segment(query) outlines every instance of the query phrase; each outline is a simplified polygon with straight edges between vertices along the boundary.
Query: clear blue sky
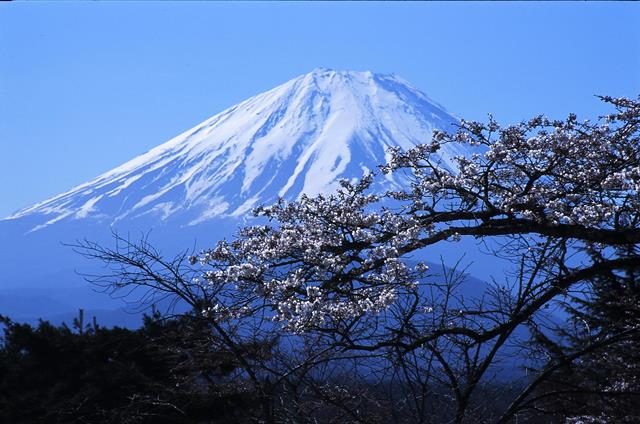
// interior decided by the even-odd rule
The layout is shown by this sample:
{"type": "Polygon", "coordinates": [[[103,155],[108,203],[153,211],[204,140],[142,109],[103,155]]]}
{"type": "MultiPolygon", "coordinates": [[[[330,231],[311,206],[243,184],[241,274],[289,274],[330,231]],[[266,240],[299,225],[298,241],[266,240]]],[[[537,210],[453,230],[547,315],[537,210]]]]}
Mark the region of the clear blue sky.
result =
{"type": "Polygon", "coordinates": [[[633,3],[529,3],[332,3],[85,2],[0,4],[0,213],[1,217],[83,182],[143,152],[237,102],[320,66],[340,69],[396,72],[461,117],[483,119],[489,111],[504,123],[543,112],[557,118],[573,111],[586,118],[604,112],[593,94],[636,96],[640,93],[640,5],[633,3]]]}

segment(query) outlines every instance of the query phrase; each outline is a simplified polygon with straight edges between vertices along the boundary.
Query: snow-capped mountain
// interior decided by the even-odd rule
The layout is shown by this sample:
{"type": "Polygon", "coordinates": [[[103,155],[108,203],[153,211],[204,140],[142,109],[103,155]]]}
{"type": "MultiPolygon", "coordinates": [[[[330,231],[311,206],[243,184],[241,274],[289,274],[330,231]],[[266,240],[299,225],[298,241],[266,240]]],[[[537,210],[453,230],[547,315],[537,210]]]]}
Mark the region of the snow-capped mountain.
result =
{"type": "MultiPolygon", "coordinates": [[[[66,192],[6,217],[6,221],[29,221],[29,231],[34,232],[61,222],[69,223],[90,220],[110,225],[140,219],[173,224],[183,227],[195,225],[218,218],[241,217],[257,205],[271,203],[280,196],[293,200],[304,193],[311,195],[335,189],[340,179],[357,177],[385,162],[386,149],[393,146],[405,148],[430,140],[433,129],[450,129],[456,119],[424,94],[399,77],[368,72],[351,72],[317,69],[231,107],[172,139],[120,166],[66,192]]],[[[452,156],[464,153],[445,149],[442,159],[448,164],[452,156]]]]}
{"type": "MultiPolygon", "coordinates": [[[[395,146],[406,148],[430,140],[433,129],[451,129],[456,119],[424,94],[397,76],[317,69],[231,107],[146,153],[71,190],[22,210],[0,221],[0,311],[18,320],[35,320],[42,317],[58,322],[76,316],[78,308],[83,308],[104,324],[124,324],[132,321],[131,315],[120,310],[122,303],[99,293],[82,279],[82,274],[105,275],[103,264],[85,260],[64,243],[72,243],[85,238],[106,246],[113,246],[112,229],[134,241],[148,235],[151,243],[169,258],[179,251],[210,247],[220,238],[232,235],[253,206],[273,203],[280,195],[292,201],[303,193],[311,195],[333,190],[341,178],[355,178],[385,162],[386,149],[395,146]]],[[[452,156],[466,152],[445,150],[441,159],[450,165],[452,156]]],[[[402,181],[383,180],[382,184],[393,185],[402,181]]]]}

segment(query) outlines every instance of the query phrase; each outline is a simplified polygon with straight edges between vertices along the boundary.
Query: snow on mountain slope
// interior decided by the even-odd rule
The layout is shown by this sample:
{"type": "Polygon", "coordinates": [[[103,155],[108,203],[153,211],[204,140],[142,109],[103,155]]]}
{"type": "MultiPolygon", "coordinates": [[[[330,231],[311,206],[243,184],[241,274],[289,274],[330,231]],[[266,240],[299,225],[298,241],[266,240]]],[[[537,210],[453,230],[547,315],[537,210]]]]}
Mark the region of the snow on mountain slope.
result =
{"type": "MultiPolygon", "coordinates": [[[[175,222],[179,225],[193,225],[219,217],[240,217],[259,204],[272,203],[279,195],[292,200],[304,193],[311,195],[336,189],[339,179],[359,177],[366,171],[384,163],[386,150],[394,145],[406,148],[430,140],[433,128],[450,129],[456,119],[418,90],[395,75],[381,75],[368,72],[344,72],[325,69],[317,69],[223,111],[191,129],[122,165],[64,193],[13,214],[4,220],[15,220],[26,217],[37,218],[33,232],[57,222],[89,218],[110,223],[142,217],[175,222]]],[[[465,153],[446,149],[442,158],[448,164],[452,156],[465,153]]]]}

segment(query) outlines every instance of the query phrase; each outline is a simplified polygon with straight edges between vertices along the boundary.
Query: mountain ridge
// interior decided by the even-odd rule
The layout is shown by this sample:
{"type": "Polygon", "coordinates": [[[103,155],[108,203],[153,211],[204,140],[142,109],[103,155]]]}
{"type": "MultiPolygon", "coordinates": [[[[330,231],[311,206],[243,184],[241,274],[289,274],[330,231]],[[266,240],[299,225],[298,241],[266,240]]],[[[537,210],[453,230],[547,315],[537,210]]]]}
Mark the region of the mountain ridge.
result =
{"type": "MultiPolygon", "coordinates": [[[[430,141],[433,129],[446,130],[459,120],[398,75],[334,70],[319,68],[228,108],[163,143],[85,183],[19,211],[0,221],[0,256],[4,270],[0,275],[0,295],[6,304],[0,306],[22,319],[73,317],[79,309],[101,311],[98,320],[108,322],[118,316],[127,316],[121,300],[101,298],[82,276],[110,273],[107,264],[92,262],[75,253],[70,246],[83,238],[107,247],[113,245],[113,231],[133,242],[145,237],[166,259],[187,249],[195,251],[212,246],[216,241],[233,235],[244,224],[251,207],[275,202],[279,196],[292,201],[304,193],[311,195],[333,191],[341,178],[354,179],[384,163],[389,147],[407,148],[430,141]]],[[[442,161],[449,165],[454,155],[468,153],[445,146],[442,161]]],[[[385,189],[404,182],[387,176],[373,189],[385,189]]]]}
{"type": "MultiPolygon", "coordinates": [[[[30,217],[37,223],[29,231],[37,231],[61,221],[92,219],[114,225],[121,221],[151,216],[155,221],[171,221],[180,226],[190,226],[221,217],[241,217],[258,204],[274,202],[279,196],[292,200],[304,193],[311,195],[333,191],[341,178],[356,178],[386,161],[386,149],[397,146],[405,149],[429,140],[434,129],[446,129],[457,121],[455,117],[408,82],[394,74],[376,74],[371,72],[337,71],[325,68],[318,68],[228,108],[166,142],[95,178],[58,195],[23,209],[3,219],[9,221],[30,217]]],[[[444,151],[443,162],[450,163],[452,157],[464,151],[444,151]]],[[[390,176],[386,184],[398,184],[390,176]]]]}

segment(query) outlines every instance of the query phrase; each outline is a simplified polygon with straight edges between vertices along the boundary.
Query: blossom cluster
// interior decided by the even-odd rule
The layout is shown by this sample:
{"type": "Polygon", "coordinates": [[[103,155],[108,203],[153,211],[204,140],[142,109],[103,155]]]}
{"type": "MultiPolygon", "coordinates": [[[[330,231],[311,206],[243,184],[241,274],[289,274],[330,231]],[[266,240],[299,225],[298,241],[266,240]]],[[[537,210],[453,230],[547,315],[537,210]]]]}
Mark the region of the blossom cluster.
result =
{"type": "Polygon", "coordinates": [[[509,218],[520,218],[553,225],[563,224],[597,228],[623,229],[636,223],[640,206],[640,146],[638,130],[639,102],[626,99],[604,98],[618,108],[619,113],[607,116],[595,123],[587,121],[579,122],[574,114],[563,121],[552,121],[541,116],[503,129],[491,118],[488,124],[462,121],[456,134],[437,133],[432,143],[406,151],[394,150],[389,163],[382,168],[384,172],[407,170],[413,175],[412,192],[402,192],[397,198],[413,200],[415,209],[424,209],[435,196],[446,199],[450,208],[488,211],[509,218]],[[438,161],[438,152],[448,143],[465,144],[476,150],[474,154],[456,157],[457,170],[444,168],[438,161]]]}
{"type": "Polygon", "coordinates": [[[285,323],[288,328],[295,331],[321,326],[328,321],[350,319],[364,314],[380,312],[393,303],[400,287],[412,287],[418,277],[426,272],[427,267],[421,265],[411,268],[401,260],[406,246],[428,231],[412,216],[399,216],[384,208],[373,210],[372,206],[380,201],[378,196],[367,193],[373,178],[370,174],[356,184],[344,180],[337,193],[328,196],[302,197],[299,201],[289,203],[282,200],[272,206],[257,208],[255,215],[275,221],[278,225],[257,225],[244,228],[233,242],[224,241],[193,259],[212,268],[203,274],[205,281],[213,287],[232,283],[236,290],[249,290],[274,305],[274,319],[285,323]]]}
{"type": "Polygon", "coordinates": [[[498,234],[484,229],[499,225],[528,225],[531,231],[550,230],[562,225],[588,230],[629,231],[640,226],[640,103],[626,99],[605,99],[619,111],[596,122],[579,122],[573,114],[563,121],[552,121],[541,116],[503,129],[490,117],[488,124],[462,121],[456,134],[436,132],[431,142],[406,151],[391,149],[389,163],[381,167],[383,173],[400,172],[410,177],[408,187],[382,195],[370,193],[375,176],[371,173],[358,182],[343,181],[341,189],[332,195],[305,196],[294,202],[280,201],[271,206],[258,208],[254,214],[268,223],[245,227],[232,242],[224,241],[195,258],[210,269],[202,277],[212,287],[231,284],[237,290],[249,292],[272,305],[273,319],[282,322],[292,331],[303,331],[339,320],[347,320],[383,311],[396,302],[400,293],[411,286],[427,272],[423,265],[409,267],[403,259],[410,253],[443,240],[457,240],[466,235],[498,234]],[[455,158],[457,170],[443,164],[439,153],[448,142],[465,146],[472,153],[455,158]]]}

